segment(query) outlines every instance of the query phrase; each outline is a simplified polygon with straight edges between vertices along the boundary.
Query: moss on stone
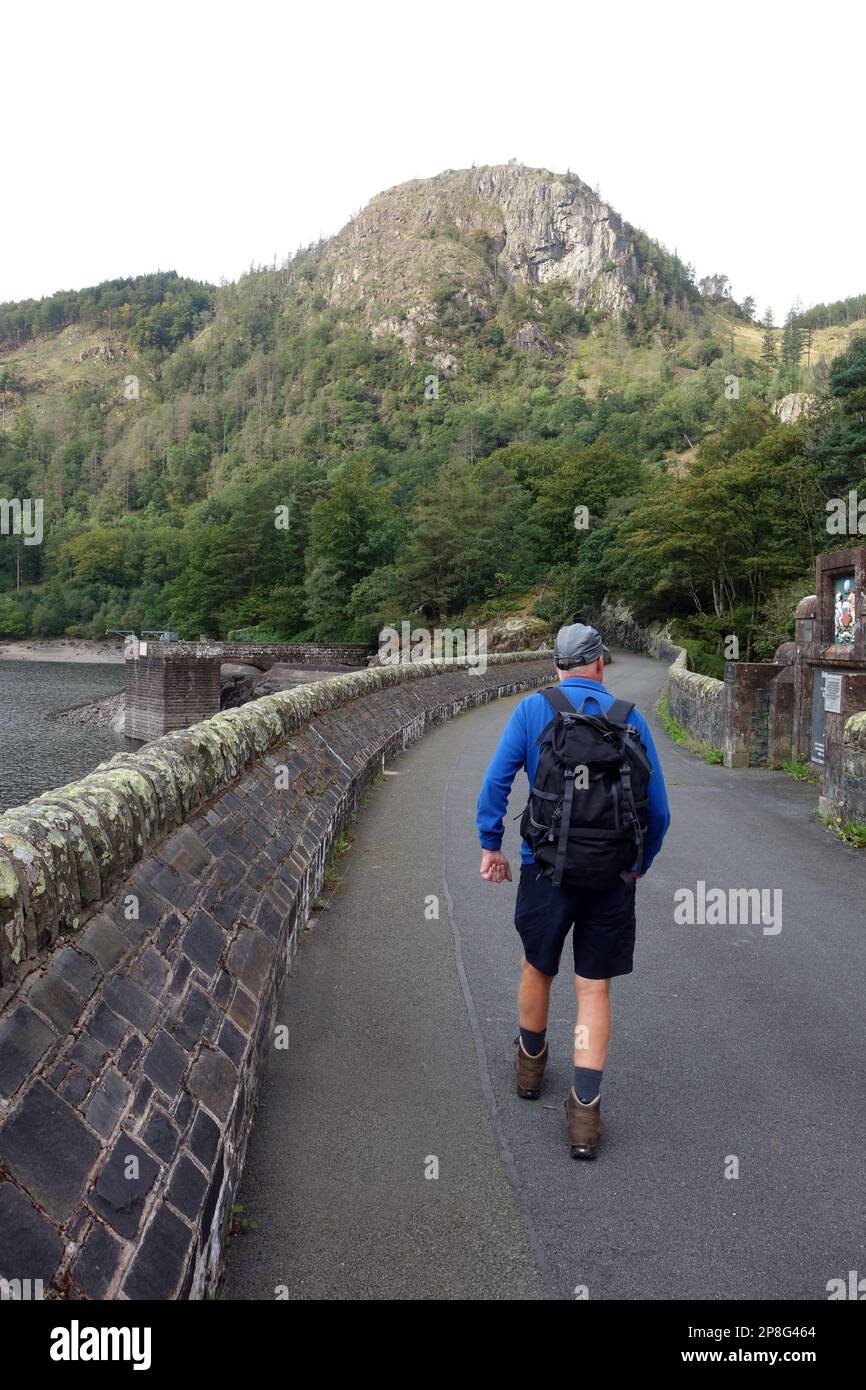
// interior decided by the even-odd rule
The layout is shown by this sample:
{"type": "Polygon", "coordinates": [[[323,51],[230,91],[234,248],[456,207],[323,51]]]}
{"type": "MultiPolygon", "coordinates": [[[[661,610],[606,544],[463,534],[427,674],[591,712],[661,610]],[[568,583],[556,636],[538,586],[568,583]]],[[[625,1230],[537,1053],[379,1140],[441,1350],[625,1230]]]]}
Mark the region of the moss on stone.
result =
{"type": "Polygon", "coordinates": [[[854,745],[859,748],[866,748],[866,712],[860,712],[853,715],[846,721],[844,731],[843,740],[844,744],[854,745]]]}

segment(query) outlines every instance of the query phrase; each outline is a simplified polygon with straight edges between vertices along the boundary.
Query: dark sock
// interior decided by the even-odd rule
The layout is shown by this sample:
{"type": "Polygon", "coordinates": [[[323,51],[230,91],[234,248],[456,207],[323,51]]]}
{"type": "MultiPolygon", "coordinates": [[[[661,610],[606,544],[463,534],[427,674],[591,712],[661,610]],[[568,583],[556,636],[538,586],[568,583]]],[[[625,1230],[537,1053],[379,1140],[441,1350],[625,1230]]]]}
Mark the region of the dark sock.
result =
{"type": "Polygon", "coordinates": [[[521,1026],[519,1031],[522,1044],[525,1052],[531,1056],[536,1056],[542,1052],[545,1044],[546,1034],[546,1030],[539,1031],[533,1031],[526,1029],[521,1026]]]}
{"type": "Polygon", "coordinates": [[[578,1098],[582,1103],[587,1104],[593,1101],[599,1093],[603,1071],[574,1066],[573,1087],[578,1098]]]}

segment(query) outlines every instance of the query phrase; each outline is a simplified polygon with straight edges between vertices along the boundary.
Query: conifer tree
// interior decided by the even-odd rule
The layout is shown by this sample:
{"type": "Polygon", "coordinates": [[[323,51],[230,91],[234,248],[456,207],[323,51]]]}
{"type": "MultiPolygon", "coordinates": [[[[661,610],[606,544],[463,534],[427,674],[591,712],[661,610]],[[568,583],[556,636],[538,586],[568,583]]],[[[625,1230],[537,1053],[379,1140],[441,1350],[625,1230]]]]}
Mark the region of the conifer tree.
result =
{"type": "Polygon", "coordinates": [[[783,365],[793,369],[798,369],[803,352],[804,344],[804,331],[800,325],[797,306],[795,305],[790,310],[786,318],[783,331],[781,356],[783,365]]]}
{"type": "Polygon", "coordinates": [[[760,357],[760,363],[767,377],[778,368],[778,355],[776,342],[774,336],[773,313],[772,307],[768,307],[762,321],[764,331],[762,337],[762,347],[760,357]]]}

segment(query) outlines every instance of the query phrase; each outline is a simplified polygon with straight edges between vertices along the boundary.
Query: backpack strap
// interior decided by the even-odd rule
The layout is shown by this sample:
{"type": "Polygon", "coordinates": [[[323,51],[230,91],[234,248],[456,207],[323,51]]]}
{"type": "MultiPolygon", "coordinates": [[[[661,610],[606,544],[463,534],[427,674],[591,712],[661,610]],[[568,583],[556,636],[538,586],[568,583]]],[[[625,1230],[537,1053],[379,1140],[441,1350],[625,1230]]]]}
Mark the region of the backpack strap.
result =
{"type": "MultiPolygon", "coordinates": [[[[644,849],[644,838],[636,805],[631,780],[631,769],[628,756],[633,757],[644,766],[648,773],[652,774],[652,767],[638,740],[626,734],[625,745],[628,751],[620,768],[621,785],[625,802],[635,841],[636,851],[636,865],[635,872],[640,875],[643,867],[644,849]]],[[[634,706],[632,702],[616,698],[608,708],[605,717],[608,721],[622,725],[627,725],[634,706]]]]}
{"type": "Polygon", "coordinates": [[[639,739],[626,735],[624,742],[628,750],[630,756],[643,766],[648,776],[651,776],[653,771],[651,763],[645,753],[642,745],[639,739]]]}
{"type": "MultiPolygon", "coordinates": [[[[595,695],[585,694],[579,705],[575,706],[561,688],[561,687],[544,688],[541,692],[555,711],[564,714],[583,713],[586,699],[597,699],[595,695]]],[[[616,697],[601,717],[615,723],[626,724],[634,707],[634,703],[616,697]]]]}
{"type": "Polygon", "coordinates": [[[621,783],[625,802],[635,841],[636,851],[636,872],[639,876],[642,872],[644,853],[644,837],[635,803],[631,780],[631,769],[627,756],[621,765],[620,770],[621,783]]]}
{"type": "Polygon", "coordinates": [[[535,747],[540,748],[547,739],[548,733],[555,722],[557,715],[573,715],[578,712],[573,704],[557,685],[556,687],[542,689],[541,693],[554,711],[554,716],[544,727],[539,734],[535,742],[535,747]]]}
{"type": "MultiPolygon", "coordinates": [[[[560,887],[562,880],[568,843],[575,778],[575,770],[566,768],[565,773],[565,787],[560,825],[560,830],[552,881],[554,887],[560,887]]],[[[559,686],[543,688],[542,693],[556,714],[571,715],[579,713],[573,703],[559,686]]],[[[539,745],[548,729],[544,729],[539,737],[539,745]]]]}
{"type": "Polygon", "coordinates": [[[630,715],[634,707],[633,703],[616,697],[603,716],[611,722],[626,725],[630,715]]]}
{"type": "MultiPolygon", "coordinates": [[[[609,707],[604,717],[611,722],[626,725],[634,708],[634,704],[621,699],[615,699],[609,707]]],[[[648,775],[652,775],[652,766],[644,751],[639,739],[626,735],[626,744],[632,757],[643,766],[648,775]]]]}
{"type": "Polygon", "coordinates": [[[557,713],[568,714],[573,714],[577,712],[574,704],[562,690],[559,686],[554,687],[544,688],[541,692],[551,706],[557,713]]]}
{"type": "Polygon", "coordinates": [[[565,787],[560,825],[560,830],[552,882],[554,887],[560,887],[562,880],[566,856],[571,817],[571,812],[575,781],[575,768],[565,768],[565,787]]]}

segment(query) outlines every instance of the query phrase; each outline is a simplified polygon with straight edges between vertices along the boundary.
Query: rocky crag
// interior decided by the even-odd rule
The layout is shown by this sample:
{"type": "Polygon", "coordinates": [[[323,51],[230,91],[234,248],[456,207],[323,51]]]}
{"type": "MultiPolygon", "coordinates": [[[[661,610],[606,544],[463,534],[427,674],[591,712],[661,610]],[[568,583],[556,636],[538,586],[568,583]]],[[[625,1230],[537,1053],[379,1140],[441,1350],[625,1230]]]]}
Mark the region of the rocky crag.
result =
{"type": "Polygon", "coordinates": [[[640,288],[653,289],[655,272],[642,266],[632,231],[612,208],[577,177],[512,164],[446,172],[431,179],[411,181],[379,194],[321,250],[315,285],[333,307],[362,312],[374,336],[390,334],[400,337],[412,358],[438,348],[445,371],[452,367],[447,340],[437,328],[436,288],[447,284],[452,295],[483,317],[491,317],[504,286],[517,283],[530,287],[557,281],[566,282],[572,307],[579,311],[593,309],[608,317],[631,307],[640,288]]]}

